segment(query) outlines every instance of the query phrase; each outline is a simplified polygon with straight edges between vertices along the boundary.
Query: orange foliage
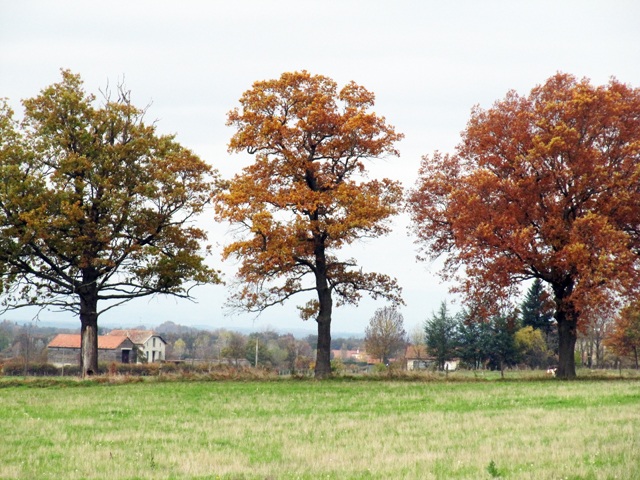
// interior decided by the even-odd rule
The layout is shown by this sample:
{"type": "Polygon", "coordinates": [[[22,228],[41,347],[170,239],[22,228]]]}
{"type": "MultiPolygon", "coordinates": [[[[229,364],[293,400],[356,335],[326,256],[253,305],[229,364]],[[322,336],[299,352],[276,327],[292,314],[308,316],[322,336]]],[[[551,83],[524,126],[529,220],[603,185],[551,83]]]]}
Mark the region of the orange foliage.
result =
{"type": "Polygon", "coordinates": [[[363,237],[376,237],[389,231],[389,218],[396,213],[403,193],[399,183],[388,179],[367,180],[363,160],[399,154],[392,145],[402,138],[384,119],[369,111],[374,103],[374,94],[352,82],[338,92],[335,82],[326,77],[303,72],[283,73],[279,79],[257,82],[240,99],[241,107],[228,113],[228,124],[236,129],[229,145],[229,152],[245,151],[255,155],[255,161],[229,182],[225,191],[216,196],[217,218],[240,227],[240,235],[224,249],[224,258],[235,257],[242,262],[237,273],[242,285],[233,296],[232,302],[250,311],[259,311],[301,292],[317,292],[318,300],[310,302],[301,310],[306,318],[315,314],[330,323],[332,297],[336,296],[338,303],[357,303],[363,291],[399,302],[399,289],[394,280],[384,275],[363,273],[352,259],[338,261],[333,252],[363,237]]]}
{"type": "Polygon", "coordinates": [[[640,346],[640,307],[637,303],[629,305],[623,309],[615,318],[612,332],[605,340],[605,344],[613,350],[617,355],[624,356],[630,356],[634,358],[636,370],[639,366],[638,361],[640,346]]]}
{"type": "Polygon", "coordinates": [[[547,282],[553,289],[561,337],[563,321],[569,324],[568,335],[575,335],[580,310],[616,300],[637,290],[639,285],[638,259],[640,214],[640,91],[612,79],[608,85],[596,87],[565,74],[557,74],[525,97],[512,92],[488,110],[474,109],[455,155],[437,153],[423,158],[418,183],[408,198],[415,228],[424,255],[448,254],[444,275],[459,281],[460,289],[473,298],[508,298],[519,281],[536,277],[547,282]]]}

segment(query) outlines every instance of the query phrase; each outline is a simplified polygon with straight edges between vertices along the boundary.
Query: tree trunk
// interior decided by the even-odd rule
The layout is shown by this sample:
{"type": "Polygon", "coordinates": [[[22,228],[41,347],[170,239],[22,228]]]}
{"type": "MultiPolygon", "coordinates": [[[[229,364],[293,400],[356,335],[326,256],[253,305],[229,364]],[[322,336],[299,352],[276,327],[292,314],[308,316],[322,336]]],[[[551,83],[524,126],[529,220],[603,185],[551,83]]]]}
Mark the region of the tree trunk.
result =
{"type": "Polygon", "coordinates": [[[98,294],[95,288],[91,288],[95,283],[83,287],[83,291],[80,295],[81,346],[81,369],[82,377],[90,376],[98,373],[98,327],[97,322],[98,316],[97,312],[98,294]]]}
{"type": "Polygon", "coordinates": [[[564,300],[556,298],[556,303],[557,307],[555,316],[558,326],[559,346],[558,350],[559,356],[559,363],[556,373],[556,377],[560,379],[576,379],[575,352],[575,347],[577,339],[577,313],[572,303],[564,300]]]}
{"type": "MultiPolygon", "coordinates": [[[[316,360],[315,372],[314,373],[316,379],[323,379],[331,376],[331,330],[332,308],[332,298],[327,275],[327,263],[325,251],[325,244],[326,238],[324,234],[315,234],[314,239],[315,272],[316,289],[318,297],[319,310],[317,318],[318,334],[316,360]]],[[[317,213],[314,219],[317,220],[317,213]]]]}
{"type": "Polygon", "coordinates": [[[577,335],[578,313],[570,297],[573,291],[574,281],[570,276],[566,276],[559,281],[551,283],[554,294],[554,299],[556,308],[554,317],[556,319],[558,331],[558,357],[559,355],[558,367],[556,371],[556,378],[561,379],[576,379],[575,352],[575,348],[577,340],[577,335]]]}
{"type": "MultiPolygon", "coordinates": [[[[317,351],[315,371],[315,379],[323,379],[331,376],[331,365],[330,361],[331,349],[331,323],[332,301],[330,292],[328,286],[326,288],[318,292],[318,296],[320,305],[317,319],[318,329],[317,351]]],[[[326,278],[324,283],[326,284],[326,278]]]]}
{"type": "Polygon", "coordinates": [[[330,328],[330,318],[321,316],[319,315],[317,320],[318,326],[318,334],[317,353],[315,369],[315,379],[323,379],[328,377],[331,375],[330,350],[331,339],[330,328]]]}

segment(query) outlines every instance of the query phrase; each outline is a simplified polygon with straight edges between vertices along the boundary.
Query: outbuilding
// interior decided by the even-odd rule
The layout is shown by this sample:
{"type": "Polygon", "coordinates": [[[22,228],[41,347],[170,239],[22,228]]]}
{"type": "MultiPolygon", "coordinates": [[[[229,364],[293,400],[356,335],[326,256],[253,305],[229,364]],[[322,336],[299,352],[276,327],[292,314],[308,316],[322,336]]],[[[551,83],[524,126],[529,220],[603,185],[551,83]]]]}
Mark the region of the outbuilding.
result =
{"type": "MultiPolygon", "coordinates": [[[[139,350],[141,356],[145,358],[147,362],[160,362],[165,360],[166,345],[167,343],[162,337],[151,330],[125,329],[114,329],[109,334],[109,336],[128,336],[139,350]]],[[[142,359],[138,357],[138,361],[139,363],[142,359]]]]}
{"type": "MultiPolygon", "coordinates": [[[[119,363],[136,363],[136,351],[135,346],[129,337],[120,335],[110,335],[108,336],[98,336],[98,361],[106,363],[116,362],[119,363]]],[[[80,365],[81,335],[77,334],[58,334],[47,346],[48,362],[56,366],[71,365],[80,365]]]]}

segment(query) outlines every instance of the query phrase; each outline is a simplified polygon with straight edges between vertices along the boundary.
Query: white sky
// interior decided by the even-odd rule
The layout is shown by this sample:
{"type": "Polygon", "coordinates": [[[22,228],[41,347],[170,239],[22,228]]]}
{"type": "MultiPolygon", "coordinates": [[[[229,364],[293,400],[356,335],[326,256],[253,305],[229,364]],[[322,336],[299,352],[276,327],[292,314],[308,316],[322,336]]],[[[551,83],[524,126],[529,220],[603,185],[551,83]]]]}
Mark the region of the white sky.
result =
{"type": "MultiPolygon", "coordinates": [[[[7,97],[18,112],[19,100],[35,96],[43,88],[60,80],[59,69],[67,68],[81,75],[89,93],[124,80],[136,106],[150,105],[147,119],[157,119],[160,133],[176,133],[178,139],[229,178],[251,159],[248,155],[228,155],[225,146],[232,133],[225,125],[226,113],[237,105],[240,95],[257,80],[276,78],[283,72],[303,69],[333,78],[341,86],[352,79],[377,94],[376,112],[407,136],[398,146],[402,155],[372,163],[370,176],[400,179],[407,188],[413,186],[422,154],[453,150],[475,104],[487,107],[513,89],[525,94],[559,70],[590,79],[597,84],[606,83],[611,76],[640,87],[640,1],[537,0],[399,1],[302,0],[272,1],[62,1],[0,0],[0,97],[7,97]]],[[[197,304],[171,299],[137,300],[103,315],[101,324],[142,323],[151,326],[167,321],[218,328],[242,327],[315,330],[315,322],[301,322],[292,303],[266,312],[257,319],[250,315],[223,316],[226,287],[214,286],[196,289],[197,304]]],[[[443,300],[453,300],[436,275],[437,265],[416,263],[413,240],[407,231],[407,217],[399,217],[393,235],[358,245],[351,251],[366,271],[379,271],[396,277],[404,290],[405,305],[402,309],[408,331],[431,315],[443,300]]],[[[383,303],[364,300],[359,307],[334,309],[333,332],[363,333],[368,320],[383,303]]],[[[216,226],[211,223],[211,244],[224,244],[226,227],[216,226]]],[[[234,265],[222,265],[217,252],[210,262],[232,277],[234,265]]],[[[69,314],[45,314],[40,317],[49,321],[70,319],[69,314]]],[[[32,312],[11,312],[6,318],[30,318],[32,312]]]]}

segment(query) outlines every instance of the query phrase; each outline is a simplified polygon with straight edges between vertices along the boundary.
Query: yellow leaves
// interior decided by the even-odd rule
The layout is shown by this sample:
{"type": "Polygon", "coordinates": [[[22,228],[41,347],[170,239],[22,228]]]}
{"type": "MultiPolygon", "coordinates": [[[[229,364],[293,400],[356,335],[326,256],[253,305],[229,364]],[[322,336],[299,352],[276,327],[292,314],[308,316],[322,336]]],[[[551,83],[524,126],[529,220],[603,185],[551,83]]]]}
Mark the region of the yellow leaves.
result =
{"type": "Polygon", "coordinates": [[[319,304],[317,300],[310,300],[303,306],[298,306],[299,314],[301,318],[305,321],[315,317],[318,313],[319,309],[319,304]]]}
{"type": "MultiPolygon", "coordinates": [[[[255,296],[251,289],[242,290],[237,296],[248,305],[267,304],[289,296],[302,286],[300,280],[307,272],[338,284],[348,276],[344,270],[330,267],[338,262],[329,253],[364,236],[376,236],[387,232],[386,220],[396,213],[403,197],[400,184],[388,180],[357,183],[356,178],[364,172],[363,159],[386,154],[398,155],[392,145],[402,137],[380,117],[368,111],[374,100],[373,94],[352,82],[336,94],[336,83],[329,78],[303,72],[283,73],[279,79],[257,82],[240,99],[241,107],[228,113],[228,125],[236,127],[228,149],[235,152],[245,150],[256,155],[256,161],[227,183],[225,190],[214,197],[217,219],[228,221],[242,229],[236,241],[226,246],[223,257],[235,256],[243,261],[238,276],[263,292],[255,296]],[[282,287],[268,287],[279,280],[283,282],[282,287]]],[[[344,295],[355,298],[353,293],[344,289],[344,295]]]]}
{"type": "Polygon", "coordinates": [[[375,96],[373,92],[370,92],[352,81],[344,86],[340,92],[339,99],[347,103],[348,107],[355,108],[364,106],[369,107],[374,105],[375,101],[375,96]]]}
{"type": "Polygon", "coordinates": [[[228,124],[238,128],[229,145],[229,150],[237,152],[244,150],[254,153],[262,152],[279,155],[290,161],[312,161],[316,159],[342,160],[372,157],[385,153],[397,155],[397,151],[391,145],[402,138],[381,118],[372,113],[367,113],[367,109],[373,105],[373,95],[353,82],[344,88],[341,96],[336,96],[336,84],[329,78],[304,72],[284,73],[280,79],[255,83],[253,89],[244,93],[240,100],[243,110],[235,109],[228,113],[228,124]],[[339,101],[346,104],[341,113],[339,101]]]}

